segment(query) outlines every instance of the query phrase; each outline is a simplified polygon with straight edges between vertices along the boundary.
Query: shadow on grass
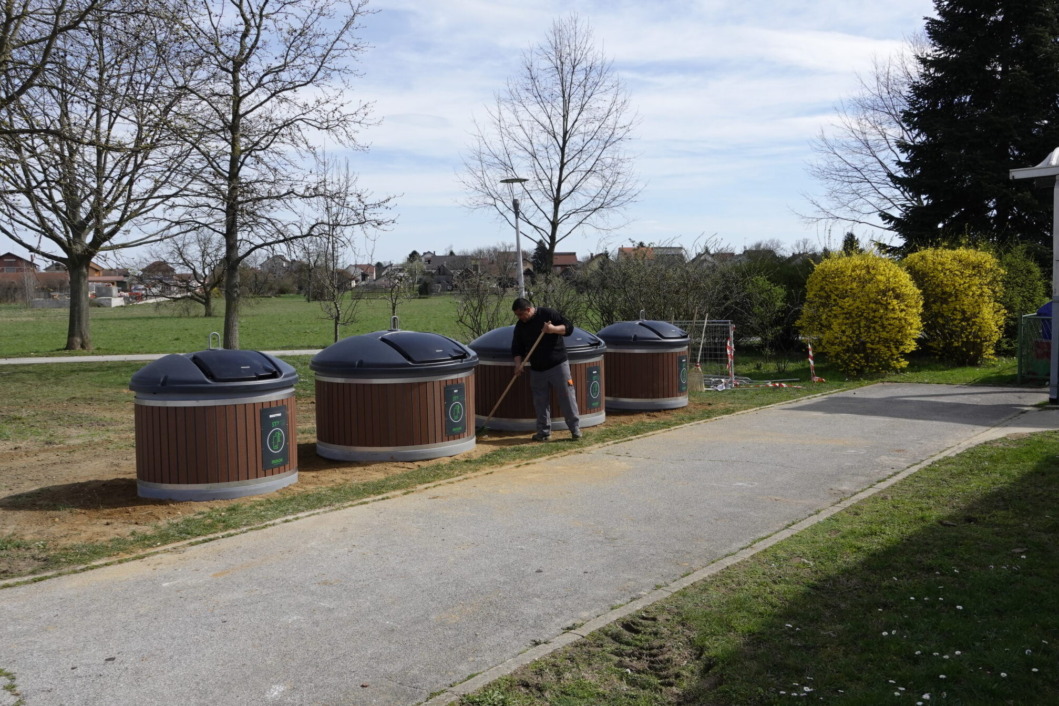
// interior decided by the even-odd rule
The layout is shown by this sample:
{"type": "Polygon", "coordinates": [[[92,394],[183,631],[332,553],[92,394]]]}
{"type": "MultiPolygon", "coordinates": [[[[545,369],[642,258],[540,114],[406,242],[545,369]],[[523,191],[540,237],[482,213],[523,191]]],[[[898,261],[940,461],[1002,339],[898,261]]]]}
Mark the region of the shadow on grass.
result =
{"type": "Polygon", "coordinates": [[[1059,695],[1059,603],[1053,596],[1059,577],[1059,465],[1056,460],[1059,435],[1039,435],[1027,446],[1036,458],[1014,474],[1010,468],[987,469],[999,459],[996,447],[1014,442],[1004,441],[965,453],[980,480],[963,480],[946,471],[944,462],[844,512],[752,558],[736,571],[723,572],[700,600],[690,599],[684,618],[697,627],[700,676],[676,703],[771,703],[797,695],[833,703],[879,703],[899,697],[910,703],[1055,703],[1059,695]],[[1005,473],[1014,479],[974,501],[960,505],[960,496],[1005,473]],[[904,526],[923,526],[903,537],[904,526]]]}
{"type": "Polygon", "coordinates": [[[0,509],[27,511],[49,511],[75,509],[108,509],[144,506],[166,502],[137,497],[136,479],[114,478],[113,479],[95,480],[50,486],[4,497],[0,501],[0,509]]]}

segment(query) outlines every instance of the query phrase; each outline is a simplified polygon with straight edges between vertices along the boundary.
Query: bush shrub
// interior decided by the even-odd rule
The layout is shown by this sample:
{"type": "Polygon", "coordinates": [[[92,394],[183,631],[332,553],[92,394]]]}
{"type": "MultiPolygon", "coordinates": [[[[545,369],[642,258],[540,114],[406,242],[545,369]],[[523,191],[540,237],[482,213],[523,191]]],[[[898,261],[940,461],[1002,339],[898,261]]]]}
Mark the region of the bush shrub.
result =
{"type": "Polygon", "coordinates": [[[808,278],[805,304],[797,325],[802,334],[813,342],[817,351],[828,356],[831,362],[848,375],[887,372],[904,368],[907,364],[904,356],[915,348],[921,325],[922,298],[908,273],[894,262],[872,253],[833,255],[820,262],[808,278]]]}
{"type": "Polygon", "coordinates": [[[997,350],[1012,354],[1015,350],[1019,323],[1022,315],[1034,313],[1048,298],[1047,284],[1040,266],[1028,252],[1025,246],[1018,246],[1001,255],[1000,264],[1004,271],[1003,282],[1003,294],[1000,302],[1006,312],[1003,335],[997,350]]]}
{"type": "Polygon", "coordinates": [[[1003,294],[1003,271],[997,258],[990,253],[969,248],[929,248],[910,254],[902,263],[923,295],[923,331],[926,347],[941,360],[958,365],[975,365],[995,357],[996,346],[1001,336],[1005,313],[1000,301],[1003,294]]]}

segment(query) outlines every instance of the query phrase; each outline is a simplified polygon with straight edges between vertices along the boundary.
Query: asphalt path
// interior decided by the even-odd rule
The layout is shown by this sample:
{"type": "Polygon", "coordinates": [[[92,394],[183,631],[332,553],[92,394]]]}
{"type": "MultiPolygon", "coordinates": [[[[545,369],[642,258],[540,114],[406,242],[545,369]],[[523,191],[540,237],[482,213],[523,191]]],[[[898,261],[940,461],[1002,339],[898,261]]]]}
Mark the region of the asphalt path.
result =
{"type": "Polygon", "coordinates": [[[573,640],[624,613],[667,594],[851,501],[860,493],[899,478],[935,458],[1010,432],[1059,428],[1059,412],[1041,407],[1047,392],[1012,388],[882,384],[744,413],[450,482],[116,565],[0,590],[0,668],[12,675],[27,706],[62,704],[391,704],[444,703],[531,658],[573,640]]]}

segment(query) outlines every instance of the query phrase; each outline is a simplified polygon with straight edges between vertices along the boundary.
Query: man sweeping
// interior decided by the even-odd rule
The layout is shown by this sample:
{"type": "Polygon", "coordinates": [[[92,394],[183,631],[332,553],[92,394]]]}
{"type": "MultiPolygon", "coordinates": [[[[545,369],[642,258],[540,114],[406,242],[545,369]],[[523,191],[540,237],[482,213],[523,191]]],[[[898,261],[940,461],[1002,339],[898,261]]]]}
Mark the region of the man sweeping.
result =
{"type": "Polygon", "coordinates": [[[556,391],[561,411],[573,439],[577,440],[582,438],[573,382],[563,337],[573,334],[574,325],[557,310],[544,307],[534,307],[527,299],[519,297],[513,302],[512,309],[519,321],[515,324],[511,351],[514,358],[516,376],[522,373],[524,357],[529,354],[530,384],[536,416],[536,431],[532,440],[543,442],[549,441],[551,433],[551,389],[556,391]]]}

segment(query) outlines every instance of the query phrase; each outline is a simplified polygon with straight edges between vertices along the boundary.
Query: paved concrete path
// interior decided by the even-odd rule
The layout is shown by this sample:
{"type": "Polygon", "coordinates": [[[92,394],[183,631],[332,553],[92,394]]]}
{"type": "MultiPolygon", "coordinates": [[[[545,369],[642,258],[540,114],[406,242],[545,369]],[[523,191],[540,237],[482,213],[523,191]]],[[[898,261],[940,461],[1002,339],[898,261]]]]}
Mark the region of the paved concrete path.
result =
{"type": "Polygon", "coordinates": [[[500,665],[509,665],[539,642],[563,644],[610,618],[613,607],[647,595],[651,600],[687,582],[688,575],[924,460],[1015,430],[1059,429],[1059,414],[1032,406],[1046,400],[1046,392],[996,388],[888,384],[772,407],[433,487],[135,561],[0,591],[0,668],[12,674],[27,704],[411,704],[455,698],[448,686],[500,665]]]}
{"type": "MultiPolygon", "coordinates": [[[[25,365],[81,363],[154,361],[170,354],[156,354],[124,354],[102,355],[80,355],[0,358],[0,365],[25,365]]],[[[276,356],[312,356],[318,353],[323,349],[308,349],[301,350],[264,351],[276,356]]]]}

